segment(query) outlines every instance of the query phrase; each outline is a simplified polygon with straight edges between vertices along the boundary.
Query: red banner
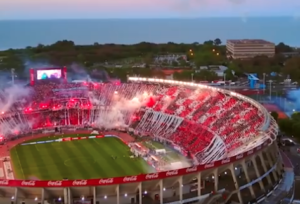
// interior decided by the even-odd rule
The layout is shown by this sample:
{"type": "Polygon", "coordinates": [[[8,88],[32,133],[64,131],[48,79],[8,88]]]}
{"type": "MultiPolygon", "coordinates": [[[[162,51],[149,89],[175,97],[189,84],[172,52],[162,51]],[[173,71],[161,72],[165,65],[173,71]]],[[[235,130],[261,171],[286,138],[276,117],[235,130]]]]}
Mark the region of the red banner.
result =
{"type": "MultiPolygon", "coordinates": [[[[253,154],[267,146],[269,143],[268,141],[263,144],[249,151],[233,157],[225,159],[202,165],[170,171],[156,173],[144,174],[133,176],[120,177],[100,179],[78,180],[60,180],[44,181],[22,180],[0,180],[0,186],[19,187],[65,187],[94,186],[124,184],[124,183],[141,182],[150,180],[163,179],[169,177],[179,176],[193,173],[218,167],[240,160],[253,154]]],[[[71,139],[69,138],[63,138],[66,139],[71,139]]],[[[83,138],[87,137],[80,137],[83,138]]]]}
{"type": "Polygon", "coordinates": [[[62,138],[62,140],[63,142],[68,141],[80,140],[89,139],[99,138],[103,138],[106,136],[100,135],[96,136],[93,137],[95,138],[91,138],[91,136],[76,137],[72,137],[62,138]]]}

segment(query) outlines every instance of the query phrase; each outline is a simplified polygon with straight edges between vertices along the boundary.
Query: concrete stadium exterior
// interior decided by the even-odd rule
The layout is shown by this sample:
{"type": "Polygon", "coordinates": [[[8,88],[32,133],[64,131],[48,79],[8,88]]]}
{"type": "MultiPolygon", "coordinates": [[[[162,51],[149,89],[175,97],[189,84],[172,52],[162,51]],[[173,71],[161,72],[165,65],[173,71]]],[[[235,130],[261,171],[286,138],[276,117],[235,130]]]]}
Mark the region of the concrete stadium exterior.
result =
{"type": "MultiPolygon", "coordinates": [[[[76,203],[105,203],[109,204],[114,203],[118,204],[137,203],[153,203],[153,198],[156,203],[187,203],[194,202],[207,204],[216,199],[223,198],[224,202],[228,200],[232,199],[240,203],[256,203],[262,200],[271,193],[276,188],[282,177],[283,166],[276,142],[276,136],[278,132],[278,127],[265,108],[258,103],[248,98],[233,92],[212,87],[210,88],[221,92],[225,92],[250,103],[259,109],[264,115],[265,119],[264,124],[260,131],[261,134],[269,138],[259,145],[253,144],[246,148],[245,152],[241,152],[229,158],[189,168],[159,173],[117,178],[65,181],[44,181],[0,180],[0,203],[43,203],[46,201],[50,203],[56,203],[63,202],[67,204],[76,203]]],[[[136,78],[128,78],[132,83],[156,83],[170,85],[187,86],[197,88],[206,87],[208,86],[191,83],[158,79],[136,78]]]]}

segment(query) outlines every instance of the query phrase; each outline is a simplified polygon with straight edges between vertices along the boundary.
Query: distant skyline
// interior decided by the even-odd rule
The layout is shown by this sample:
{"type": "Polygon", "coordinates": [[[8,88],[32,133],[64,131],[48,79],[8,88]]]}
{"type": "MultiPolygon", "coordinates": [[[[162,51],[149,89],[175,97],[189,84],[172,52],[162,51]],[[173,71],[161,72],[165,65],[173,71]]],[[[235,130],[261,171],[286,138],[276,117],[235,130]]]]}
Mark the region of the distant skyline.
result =
{"type": "Polygon", "coordinates": [[[299,17],[300,5],[300,0],[225,0],[0,0],[0,20],[41,19],[99,19],[116,18],[120,19],[125,18],[190,18],[213,17],[240,17],[244,18],[256,16],[291,16],[295,18],[299,17]]]}

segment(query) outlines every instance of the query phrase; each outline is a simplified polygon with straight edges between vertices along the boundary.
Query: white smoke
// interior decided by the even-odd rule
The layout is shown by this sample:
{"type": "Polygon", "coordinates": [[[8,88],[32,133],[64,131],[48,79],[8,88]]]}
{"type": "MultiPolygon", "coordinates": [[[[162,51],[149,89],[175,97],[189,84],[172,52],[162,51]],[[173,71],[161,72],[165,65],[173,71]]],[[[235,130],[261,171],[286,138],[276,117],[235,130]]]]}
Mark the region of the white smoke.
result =
{"type": "MultiPolygon", "coordinates": [[[[297,112],[300,108],[300,89],[296,89],[298,90],[293,90],[288,93],[288,97],[292,100],[293,100],[296,106],[297,112]]],[[[291,107],[287,107],[289,108],[293,108],[292,105],[291,107]]]]}
{"type": "Polygon", "coordinates": [[[32,89],[24,87],[15,85],[1,91],[0,94],[0,107],[1,115],[4,119],[7,113],[8,115],[10,111],[15,113],[15,114],[0,121],[0,135],[18,134],[20,132],[26,129],[30,129],[32,126],[33,122],[23,118],[22,113],[23,115],[23,106],[26,102],[26,98],[30,97],[31,91],[31,90],[32,89]]]}
{"type": "MultiPolygon", "coordinates": [[[[98,114],[99,114],[94,124],[95,127],[107,129],[118,128],[123,128],[128,127],[131,118],[135,112],[144,106],[145,106],[148,101],[150,96],[148,93],[144,93],[136,96],[130,99],[126,99],[119,96],[117,91],[113,97],[113,99],[112,104],[107,108],[102,108],[98,114]]],[[[96,99],[90,99],[95,102],[95,101],[99,104],[103,105],[103,101],[99,101],[99,100],[95,98],[96,99]]]]}
{"type": "Polygon", "coordinates": [[[25,98],[30,96],[31,92],[31,90],[32,89],[24,87],[15,85],[13,86],[12,86],[3,90],[0,94],[1,99],[0,100],[0,109],[1,113],[4,113],[8,111],[12,108],[15,103],[23,103],[25,102],[25,98]]]}

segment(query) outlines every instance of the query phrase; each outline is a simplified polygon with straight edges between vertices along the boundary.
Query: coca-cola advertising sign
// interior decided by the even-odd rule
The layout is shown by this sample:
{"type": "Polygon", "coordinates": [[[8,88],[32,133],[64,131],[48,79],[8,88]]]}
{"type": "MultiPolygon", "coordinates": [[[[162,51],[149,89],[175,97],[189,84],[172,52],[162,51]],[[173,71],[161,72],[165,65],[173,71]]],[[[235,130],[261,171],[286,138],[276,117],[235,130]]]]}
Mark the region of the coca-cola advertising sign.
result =
{"type": "Polygon", "coordinates": [[[152,174],[147,174],[145,177],[146,180],[155,179],[159,178],[159,173],[154,173],[152,174]]]}
{"type": "Polygon", "coordinates": [[[225,164],[230,163],[231,159],[230,161],[230,158],[226,158],[228,159],[223,159],[221,162],[221,164],[225,164]]]}
{"type": "Polygon", "coordinates": [[[88,180],[74,180],[72,183],[73,186],[86,186],[88,182],[86,181],[88,180]]]}
{"type": "Polygon", "coordinates": [[[248,155],[254,154],[252,153],[255,151],[251,150],[247,152],[247,156],[248,155]]]}
{"type": "Polygon", "coordinates": [[[100,185],[111,184],[115,183],[114,182],[114,178],[110,178],[106,179],[100,179],[99,182],[100,185]]]}
{"type": "Polygon", "coordinates": [[[197,166],[194,166],[186,169],[186,173],[196,172],[198,170],[197,166]]]}
{"type": "Polygon", "coordinates": [[[0,180],[0,186],[8,186],[9,185],[9,181],[7,180],[0,180]]]}
{"type": "Polygon", "coordinates": [[[214,168],[213,167],[215,166],[214,163],[208,163],[210,164],[206,164],[204,167],[204,169],[214,168]]]}
{"type": "Polygon", "coordinates": [[[242,159],[244,156],[243,154],[240,154],[236,156],[236,160],[242,159]]]}
{"type": "Polygon", "coordinates": [[[123,178],[123,182],[133,182],[137,181],[137,176],[132,176],[130,177],[125,177],[123,178]]]}
{"type": "Polygon", "coordinates": [[[166,176],[168,177],[169,176],[174,176],[178,175],[178,170],[172,170],[174,171],[170,171],[166,172],[166,176]]]}
{"type": "Polygon", "coordinates": [[[62,186],[62,181],[48,181],[48,184],[46,184],[50,187],[55,187],[62,186]]]}
{"type": "Polygon", "coordinates": [[[30,187],[35,186],[36,182],[35,184],[36,181],[22,181],[21,184],[23,186],[32,186],[30,187]]]}

